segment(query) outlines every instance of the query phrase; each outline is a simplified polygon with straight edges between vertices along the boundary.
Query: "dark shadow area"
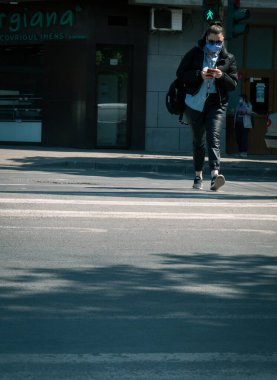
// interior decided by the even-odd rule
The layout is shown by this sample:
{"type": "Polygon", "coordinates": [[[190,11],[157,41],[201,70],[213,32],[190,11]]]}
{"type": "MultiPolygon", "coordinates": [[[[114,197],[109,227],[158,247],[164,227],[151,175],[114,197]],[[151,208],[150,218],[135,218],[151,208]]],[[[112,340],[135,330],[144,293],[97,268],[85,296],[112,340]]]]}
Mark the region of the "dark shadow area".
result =
{"type": "Polygon", "coordinates": [[[277,311],[277,257],[264,256],[228,255],[195,253],[190,255],[158,254],[154,258],[160,262],[156,269],[129,265],[116,265],[99,267],[67,268],[9,268],[10,276],[2,280],[0,303],[1,309],[0,352],[55,353],[89,353],[190,352],[211,352],[266,353],[276,351],[277,333],[276,329],[277,311]]]}
{"type": "MultiPolygon", "coordinates": [[[[101,151],[94,152],[98,157],[86,157],[74,156],[77,150],[72,150],[72,156],[63,157],[55,156],[34,156],[8,159],[7,162],[11,161],[11,166],[2,166],[1,169],[17,170],[44,171],[49,172],[64,171],[69,174],[87,176],[93,175],[93,171],[97,171],[98,176],[102,173],[106,176],[116,176],[119,174],[131,177],[156,178],[161,175],[164,180],[167,175],[171,175],[180,176],[180,180],[185,175],[193,176],[194,173],[192,157],[179,154],[167,154],[164,158],[160,154],[158,160],[154,153],[151,159],[151,153],[145,152],[141,152],[141,157],[137,157],[139,153],[127,151],[122,152],[116,151],[114,157],[105,157],[105,154],[112,154],[113,151],[102,151],[103,155],[101,158],[101,151]],[[13,167],[14,164],[19,164],[20,166],[13,167]]],[[[235,180],[241,182],[253,181],[253,177],[257,182],[266,180],[275,182],[277,179],[277,168],[273,158],[269,156],[268,160],[249,156],[248,160],[232,159],[222,159],[222,172],[227,175],[234,176],[235,180]]],[[[58,150],[47,148],[46,152],[55,152],[58,150]]],[[[206,162],[205,169],[205,173],[209,172],[208,165],[206,162]]],[[[70,152],[69,148],[58,152],[70,152]]],[[[83,150],[84,154],[92,151],[83,150]]]]}
{"type": "Polygon", "coordinates": [[[106,197],[131,198],[144,198],[149,200],[154,199],[177,199],[183,201],[190,199],[203,200],[207,199],[214,200],[231,200],[235,201],[244,200],[269,201],[277,199],[277,195],[274,194],[270,195],[232,194],[209,191],[190,191],[186,189],[178,192],[173,190],[169,191],[165,190],[163,191],[159,191],[155,189],[149,189],[149,191],[139,189],[130,191],[130,188],[123,189],[115,187],[109,188],[111,189],[99,187],[98,191],[94,186],[93,188],[80,191],[59,191],[51,189],[47,190],[6,190],[0,191],[0,193],[9,194],[49,195],[64,196],[74,196],[78,197],[85,196],[100,196],[104,198],[106,197]]]}
{"type": "MultiPolygon", "coordinates": [[[[31,186],[18,188],[1,187],[1,192],[7,194],[68,196],[75,197],[96,196],[105,198],[114,197],[131,199],[136,198],[149,199],[173,199],[184,200],[188,199],[203,200],[207,199],[216,200],[238,201],[242,200],[269,201],[277,199],[277,191],[270,191],[266,189],[259,194],[251,189],[247,191],[249,182],[267,182],[271,184],[277,180],[276,165],[272,162],[262,162],[258,160],[251,162],[252,167],[251,171],[246,164],[238,160],[233,168],[234,162],[223,162],[223,170],[227,183],[232,181],[239,184],[233,193],[229,190],[225,192],[226,186],[218,192],[209,191],[209,176],[206,163],[204,191],[196,191],[189,187],[184,187],[182,181],[188,179],[192,180],[194,176],[192,168],[193,164],[191,156],[183,159],[181,155],[172,156],[173,158],[156,159],[154,153],[152,158],[146,158],[132,158],[130,151],[127,158],[117,157],[113,158],[95,157],[88,159],[76,156],[68,158],[39,156],[11,159],[20,163],[23,167],[5,167],[10,170],[20,170],[24,173],[39,171],[47,174],[44,179],[36,179],[35,175],[31,186]],[[101,170],[91,169],[95,163],[104,164],[106,168],[115,168],[119,162],[118,170],[101,170]],[[105,177],[116,186],[101,186],[100,177],[105,177]],[[120,182],[118,179],[129,179],[134,179],[138,182],[130,181],[130,186],[119,186],[120,182]],[[145,167],[138,162],[150,162],[149,168],[154,172],[146,172],[138,171],[145,167]],[[69,180],[58,181],[53,178],[58,172],[60,176],[65,173],[69,180]],[[174,167],[184,170],[187,174],[174,173],[174,167]],[[132,171],[124,169],[133,167],[128,164],[133,162],[135,166],[132,171]],[[146,179],[154,180],[148,188],[148,182],[142,182],[146,179]],[[162,167],[166,169],[165,173],[157,171],[162,167]],[[169,184],[173,179],[175,187],[170,187],[169,184]],[[163,180],[163,186],[158,182],[163,180]],[[80,168],[84,163],[84,169],[80,168]],[[253,170],[254,166],[258,171],[253,170]],[[74,184],[74,188],[69,186],[74,184]]],[[[76,150],[72,150],[72,155],[76,154],[76,150]]],[[[122,152],[123,156],[128,152],[122,152]]],[[[53,152],[58,151],[53,148],[53,152]]],[[[70,151],[65,148],[65,152],[70,151]]]]}

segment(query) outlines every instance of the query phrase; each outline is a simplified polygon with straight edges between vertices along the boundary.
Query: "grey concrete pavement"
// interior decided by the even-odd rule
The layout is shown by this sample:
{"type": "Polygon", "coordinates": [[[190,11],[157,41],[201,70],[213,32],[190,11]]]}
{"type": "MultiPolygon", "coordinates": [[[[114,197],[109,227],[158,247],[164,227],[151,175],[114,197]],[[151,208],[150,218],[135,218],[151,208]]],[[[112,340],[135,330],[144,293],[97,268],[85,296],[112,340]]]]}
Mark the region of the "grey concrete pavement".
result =
{"type": "MultiPolygon", "coordinates": [[[[21,146],[0,146],[0,168],[36,169],[73,168],[79,169],[83,168],[87,169],[104,170],[138,171],[143,172],[181,174],[185,175],[193,173],[193,164],[191,155],[171,154],[164,154],[110,150],[88,150],[64,148],[48,148],[21,146]]],[[[230,174],[234,174],[239,171],[245,174],[249,173],[259,175],[269,175],[277,177],[277,156],[250,156],[246,159],[225,155],[222,159],[222,172],[230,174]]],[[[208,170],[208,164],[205,169],[208,170]]]]}
{"type": "Polygon", "coordinates": [[[132,172],[101,172],[90,170],[1,170],[0,193],[0,289],[0,378],[4,380],[62,380],[110,380],[114,379],[133,380],[232,380],[275,380],[277,368],[276,331],[277,310],[276,299],[277,290],[276,225],[276,187],[272,180],[241,183],[229,180],[220,192],[210,192],[207,185],[202,192],[192,190],[192,181],[182,176],[150,175],[132,172]]]}

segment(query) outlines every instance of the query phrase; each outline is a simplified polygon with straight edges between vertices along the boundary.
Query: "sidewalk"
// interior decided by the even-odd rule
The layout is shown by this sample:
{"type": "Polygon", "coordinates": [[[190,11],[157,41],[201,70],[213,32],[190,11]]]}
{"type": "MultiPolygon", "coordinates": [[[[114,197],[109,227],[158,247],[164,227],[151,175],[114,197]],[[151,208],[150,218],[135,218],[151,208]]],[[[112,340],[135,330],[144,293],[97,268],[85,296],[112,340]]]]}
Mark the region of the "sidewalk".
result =
{"type": "MultiPolygon", "coordinates": [[[[144,152],[137,152],[110,150],[88,150],[64,148],[49,148],[29,146],[8,146],[2,145],[0,148],[0,169],[7,169],[37,170],[44,169],[82,169],[105,170],[134,171],[153,173],[189,175],[193,175],[193,164],[192,157],[188,155],[174,154],[160,154],[144,152]]],[[[222,159],[222,172],[232,174],[243,171],[245,173],[251,171],[251,175],[271,175],[277,178],[277,156],[250,156],[246,159],[237,158],[233,156],[225,155],[222,159]]],[[[207,163],[205,167],[208,171],[207,163]]]]}

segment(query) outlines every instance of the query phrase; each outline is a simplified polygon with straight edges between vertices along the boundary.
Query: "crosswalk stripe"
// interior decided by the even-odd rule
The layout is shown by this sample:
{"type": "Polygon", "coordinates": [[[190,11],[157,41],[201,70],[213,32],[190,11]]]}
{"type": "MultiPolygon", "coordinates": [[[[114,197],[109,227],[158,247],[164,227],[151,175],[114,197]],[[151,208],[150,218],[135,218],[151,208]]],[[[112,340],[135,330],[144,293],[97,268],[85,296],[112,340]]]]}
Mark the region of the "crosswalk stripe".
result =
{"type": "MultiPolygon", "coordinates": [[[[58,227],[36,226],[28,226],[0,225],[0,230],[16,230],[24,232],[25,231],[30,232],[33,230],[54,230],[71,231],[75,231],[93,233],[106,233],[109,231],[106,229],[91,228],[81,227],[58,227]]],[[[249,233],[269,235],[273,235],[277,234],[277,231],[272,230],[268,229],[256,229],[234,228],[217,228],[218,233],[230,232],[241,233],[249,233]]],[[[201,232],[214,232],[214,228],[209,228],[201,227],[201,232]]],[[[199,231],[199,228],[186,227],[186,231],[194,232],[195,231],[199,231]]],[[[179,229],[184,229],[181,225],[179,229]]],[[[177,227],[173,228],[176,232],[177,227]]],[[[111,230],[112,228],[108,229],[111,230]]]]}
{"type": "Polygon", "coordinates": [[[195,219],[200,220],[248,220],[271,221],[277,221],[277,215],[261,214],[239,214],[217,213],[172,213],[142,212],[138,211],[132,212],[99,211],[72,211],[50,210],[46,210],[14,209],[6,209],[4,210],[0,210],[0,217],[38,217],[42,218],[55,217],[64,218],[68,217],[75,218],[99,218],[106,219],[104,218],[123,219],[160,219],[191,220],[195,219]]]}
{"type": "Polygon", "coordinates": [[[78,227],[69,227],[63,226],[59,227],[47,226],[12,226],[0,225],[0,229],[2,230],[6,229],[7,230],[11,229],[20,230],[29,230],[27,231],[34,230],[50,230],[75,231],[86,232],[105,233],[109,231],[105,229],[94,228],[78,227]]]}
{"type": "Polygon", "coordinates": [[[240,208],[277,208],[277,203],[270,202],[270,203],[261,202],[257,203],[253,202],[222,202],[217,199],[210,199],[205,202],[191,201],[140,201],[134,200],[128,201],[119,199],[115,200],[98,200],[64,199],[56,199],[34,198],[0,198],[0,204],[49,204],[72,205],[96,205],[119,206],[147,206],[170,207],[210,207],[212,203],[217,207],[240,208]]]}

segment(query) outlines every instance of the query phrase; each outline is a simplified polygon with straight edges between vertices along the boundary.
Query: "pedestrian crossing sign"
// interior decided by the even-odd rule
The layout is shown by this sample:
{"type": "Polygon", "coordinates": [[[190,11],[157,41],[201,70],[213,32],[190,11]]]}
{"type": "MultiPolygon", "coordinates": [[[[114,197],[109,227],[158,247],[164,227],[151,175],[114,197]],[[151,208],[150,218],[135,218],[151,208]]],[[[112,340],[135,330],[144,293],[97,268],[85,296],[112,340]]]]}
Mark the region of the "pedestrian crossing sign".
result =
{"type": "Polygon", "coordinates": [[[203,18],[205,22],[210,23],[214,22],[215,21],[221,21],[222,23],[223,17],[224,4],[223,0],[203,0],[203,18]]]}

